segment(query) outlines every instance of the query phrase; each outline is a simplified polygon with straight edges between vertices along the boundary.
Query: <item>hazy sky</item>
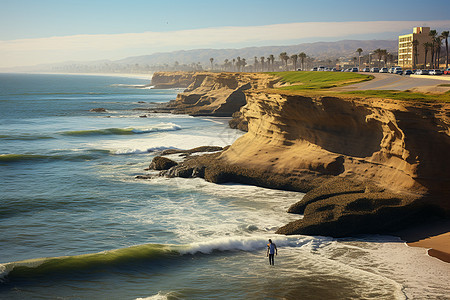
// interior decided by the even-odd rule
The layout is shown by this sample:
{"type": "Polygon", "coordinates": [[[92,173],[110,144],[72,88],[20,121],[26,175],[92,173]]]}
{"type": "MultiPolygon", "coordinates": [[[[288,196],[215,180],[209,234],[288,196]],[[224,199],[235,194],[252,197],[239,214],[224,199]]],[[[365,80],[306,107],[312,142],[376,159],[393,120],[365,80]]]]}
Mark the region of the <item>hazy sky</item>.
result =
{"type": "Polygon", "coordinates": [[[429,26],[439,31],[450,29],[450,0],[431,1],[427,6],[424,1],[406,0],[350,1],[324,0],[305,1],[299,0],[270,1],[262,0],[257,1],[233,0],[223,1],[183,0],[131,0],[125,1],[103,0],[0,0],[0,67],[5,67],[76,60],[120,59],[129,56],[140,55],[184,49],[209,48],[239,48],[251,46],[296,44],[301,42],[332,41],[346,39],[395,39],[400,33],[405,34],[411,32],[413,26],[429,26]]]}

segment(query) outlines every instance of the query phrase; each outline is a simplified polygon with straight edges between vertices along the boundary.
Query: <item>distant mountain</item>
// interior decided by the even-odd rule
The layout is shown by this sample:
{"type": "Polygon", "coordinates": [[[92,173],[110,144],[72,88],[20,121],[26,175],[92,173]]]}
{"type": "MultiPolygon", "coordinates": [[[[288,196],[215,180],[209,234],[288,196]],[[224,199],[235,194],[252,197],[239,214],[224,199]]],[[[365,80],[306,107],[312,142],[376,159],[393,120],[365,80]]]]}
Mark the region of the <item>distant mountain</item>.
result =
{"type": "Polygon", "coordinates": [[[290,55],[305,52],[308,56],[319,59],[323,59],[355,56],[357,48],[362,48],[364,52],[362,54],[368,54],[369,52],[378,48],[385,49],[392,53],[397,51],[398,41],[394,40],[368,40],[364,41],[358,40],[345,40],[335,42],[325,42],[305,43],[296,45],[284,46],[251,47],[239,49],[207,49],[185,50],[166,53],[157,53],[149,55],[130,57],[121,60],[115,61],[115,63],[128,64],[146,64],[150,65],[161,64],[173,64],[176,60],[181,64],[187,64],[195,62],[199,62],[206,65],[210,63],[210,58],[214,58],[214,62],[221,63],[226,59],[236,58],[238,56],[246,59],[250,64],[254,57],[266,56],[273,54],[278,60],[278,55],[282,52],[286,52],[290,55]]]}
{"type": "Polygon", "coordinates": [[[278,46],[251,47],[239,49],[205,49],[185,50],[130,57],[114,61],[105,60],[85,62],[67,62],[34,66],[2,69],[0,71],[23,72],[37,72],[41,71],[50,72],[76,72],[131,73],[136,72],[136,73],[166,69],[171,69],[176,63],[180,66],[179,70],[183,70],[182,66],[196,64],[195,68],[201,68],[201,65],[209,69],[210,63],[210,58],[213,58],[215,64],[223,64],[225,59],[231,60],[238,57],[245,58],[249,65],[253,64],[255,55],[258,59],[263,56],[267,58],[270,54],[274,54],[276,61],[281,52],[286,52],[290,55],[305,52],[308,56],[318,60],[350,58],[357,56],[356,49],[360,48],[364,49],[362,55],[366,55],[377,48],[385,49],[391,53],[396,53],[398,44],[396,40],[344,40],[335,42],[324,42],[304,43],[296,45],[278,46]]]}

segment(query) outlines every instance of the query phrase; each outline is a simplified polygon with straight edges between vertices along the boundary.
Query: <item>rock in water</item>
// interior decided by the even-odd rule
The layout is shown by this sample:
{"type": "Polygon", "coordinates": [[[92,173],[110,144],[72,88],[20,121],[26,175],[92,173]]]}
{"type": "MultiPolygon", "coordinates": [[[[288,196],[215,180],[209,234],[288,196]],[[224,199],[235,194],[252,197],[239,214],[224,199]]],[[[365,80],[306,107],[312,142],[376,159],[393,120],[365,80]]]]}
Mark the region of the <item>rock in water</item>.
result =
{"type": "Polygon", "coordinates": [[[94,108],[89,111],[93,112],[106,112],[108,111],[104,108],[94,108]]]}
{"type": "Polygon", "coordinates": [[[155,156],[157,157],[154,157],[150,165],[149,164],[149,169],[158,170],[167,170],[176,165],[178,164],[174,161],[165,157],[159,156],[155,156]]]}

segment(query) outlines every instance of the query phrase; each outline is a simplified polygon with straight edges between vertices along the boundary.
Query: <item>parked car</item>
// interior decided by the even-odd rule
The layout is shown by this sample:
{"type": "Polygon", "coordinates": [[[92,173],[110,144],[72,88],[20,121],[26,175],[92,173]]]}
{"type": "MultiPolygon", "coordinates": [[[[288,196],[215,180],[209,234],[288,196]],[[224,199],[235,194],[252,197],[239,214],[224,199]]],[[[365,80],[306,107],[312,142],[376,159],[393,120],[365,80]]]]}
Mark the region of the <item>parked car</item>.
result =
{"type": "Polygon", "coordinates": [[[363,72],[370,72],[370,68],[369,67],[365,67],[362,71],[363,72]]]}
{"type": "Polygon", "coordinates": [[[379,72],[380,73],[388,73],[388,69],[385,67],[384,67],[380,69],[379,72]]]}
{"type": "Polygon", "coordinates": [[[325,67],[323,66],[319,66],[318,71],[325,71],[325,67]]]}
{"type": "Polygon", "coordinates": [[[350,72],[359,72],[358,68],[356,67],[352,67],[354,68],[351,68],[350,72]]]}
{"type": "Polygon", "coordinates": [[[402,75],[403,73],[403,71],[401,67],[395,67],[393,73],[395,74],[402,75]]]}
{"type": "Polygon", "coordinates": [[[374,67],[370,69],[372,70],[370,72],[374,73],[378,73],[379,72],[379,68],[378,67],[374,67]]]}
{"type": "Polygon", "coordinates": [[[450,68],[446,68],[448,69],[444,70],[444,75],[450,75],[450,68]]]}
{"type": "Polygon", "coordinates": [[[313,71],[317,71],[319,69],[316,67],[314,67],[310,70],[313,71]]]}
{"type": "Polygon", "coordinates": [[[335,72],[338,70],[334,67],[335,68],[330,69],[330,71],[335,72]]]}
{"type": "Polygon", "coordinates": [[[443,73],[443,71],[439,69],[434,69],[429,71],[429,75],[442,75],[443,73]]]}
{"type": "Polygon", "coordinates": [[[413,74],[412,70],[405,70],[403,74],[404,75],[409,75],[413,74]]]}
{"type": "Polygon", "coordinates": [[[388,73],[393,73],[395,68],[396,67],[391,67],[390,69],[389,67],[388,73]]]}
{"type": "Polygon", "coordinates": [[[416,71],[415,74],[416,75],[427,75],[429,74],[428,70],[425,69],[421,70],[420,69],[416,71]]]}

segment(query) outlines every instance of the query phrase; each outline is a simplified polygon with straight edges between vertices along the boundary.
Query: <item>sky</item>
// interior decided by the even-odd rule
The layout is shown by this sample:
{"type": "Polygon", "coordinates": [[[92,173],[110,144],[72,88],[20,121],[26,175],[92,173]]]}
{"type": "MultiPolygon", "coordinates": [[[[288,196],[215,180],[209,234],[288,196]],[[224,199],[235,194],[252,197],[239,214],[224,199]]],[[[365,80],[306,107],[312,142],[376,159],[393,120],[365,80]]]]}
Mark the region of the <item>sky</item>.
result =
{"type": "Polygon", "coordinates": [[[209,0],[131,0],[125,1],[107,0],[0,0],[0,68],[67,61],[112,60],[133,56],[172,51],[205,48],[240,48],[254,46],[291,45],[305,42],[332,41],[348,39],[396,39],[398,35],[410,33],[413,26],[429,26],[439,31],[450,30],[450,0],[431,1],[432,7],[427,5],[425,1],[407,0],[386,1],[320,0],[309,1],[297,0],[270,1],[236,0],[221,1],[209,0]]]}

